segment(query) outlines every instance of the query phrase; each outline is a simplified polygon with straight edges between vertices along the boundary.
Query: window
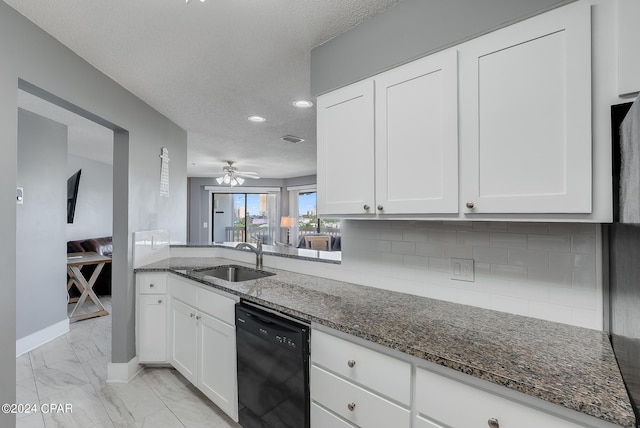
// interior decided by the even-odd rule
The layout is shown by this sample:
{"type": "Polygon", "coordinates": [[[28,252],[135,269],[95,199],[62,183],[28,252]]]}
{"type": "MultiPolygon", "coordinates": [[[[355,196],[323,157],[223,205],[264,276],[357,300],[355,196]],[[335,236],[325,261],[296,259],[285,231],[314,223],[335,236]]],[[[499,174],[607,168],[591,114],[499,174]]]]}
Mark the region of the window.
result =
{"type": "Polygon", "coordinates": [[[255,243],[259,238],[267,245],[272,245],[279,230],[277,206],[277,196],[272,193],[212,193],[212,242],[246,242],[255,243]]]}
{"type": "Polygon", "coordinates": [[[316,235],[327,235],[331,237],[331,246],[330,250],[340,250],[340,221],[336,219],[320,218],[317,213],[317,192],[313,189],[304,188],[299,190],[289,189],[293,194],[290,200],[290,212],[294,217],[297,216],[297,237],[290,240],[294,246],[305,247],[305,236],[316,235]]]}

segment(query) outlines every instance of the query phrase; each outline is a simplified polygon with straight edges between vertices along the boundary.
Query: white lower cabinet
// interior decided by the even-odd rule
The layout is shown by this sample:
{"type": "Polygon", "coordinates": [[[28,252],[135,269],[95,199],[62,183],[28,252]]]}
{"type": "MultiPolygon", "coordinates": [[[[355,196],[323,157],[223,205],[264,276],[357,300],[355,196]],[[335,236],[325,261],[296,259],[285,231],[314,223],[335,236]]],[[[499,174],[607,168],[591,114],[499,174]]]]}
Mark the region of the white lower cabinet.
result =
{"type": "Polygon", "coordinates": [[[167,274],[137,274],[138,292],[137,335],[138,354],[140,363],[169,363],[201,391],[224,412],[237,422],[238,410],[236,364],[236,344],[234,315],[235,305],[238,300],[235,296],[224,295],[220,292],[203,288],[189,281],[167,274]]]}
{"type": "Polygon", "coordinates": [[[238,421],[237,374],[235,325],[233,315],[236,300],[213,291],[207,290],[175,277],[169,277],[169,284],[171,296],[171,341],[170,363],[182,374],[208,397],[213,402],[233,419],[238,421]]]}
{"type": "Polygon", "coordinates": [[[417,369],[416,376],[416,409],[420,415],[416,417],[415,427],[434,428],[448,427],[455,428],[481,427],[504,428],[578,428],[586,425],[573,423],[555,416],[498,396],[474,387],[423,369],[417,369]],[[462,405],[465,411],[460,411],[462,405]]]}
{"type": "Polygon", "coordinates": [[[409,428],[411,419],[410,404],[411,378],[411,364],[320,331],[314,330],[311,335],[312,341],[310,384],[311,398],[317,408],[312,413],[311,424],[313,428],[339,427],[384,428],[390,427],[409,428]],[[334,424],[326,424],[330,421],[338,421],[334,424]]]}
{"type": "Polygon", "coordinates": [[[448,369],[434,365],[436,373],[425,368],[429,363],[392,351],[387,352],[378,345],[340,333],[332,334],[313,328],[311,335],[312,344],[310,381],[311,401],[311,428],[466,428],[479,427],[502,428],[593,428],[613,425],[571,410],[548,403],[536,404],[536,399],[519,394],[509,389],[448,369]],[[445,376],[446,372],[452,372],[452,377],[445,376]]]}
{"type": "Polygon", "coordinates": [[[148,273],[137,275],[137,318],[136,322],[137,348],[139,363],[148,363],[161,364],[167,362],[167,334],[168,300],[165,273],[148,273]]]}

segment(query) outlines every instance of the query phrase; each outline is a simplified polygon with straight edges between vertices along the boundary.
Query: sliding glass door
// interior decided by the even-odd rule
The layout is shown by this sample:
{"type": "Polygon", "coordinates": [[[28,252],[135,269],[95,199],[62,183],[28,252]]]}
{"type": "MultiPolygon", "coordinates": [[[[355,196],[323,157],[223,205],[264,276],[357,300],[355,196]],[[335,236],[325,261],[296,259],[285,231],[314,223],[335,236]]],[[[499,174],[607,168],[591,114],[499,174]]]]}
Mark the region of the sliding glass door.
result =
{"type": "Polygon", "coordinates": [[[255,243],[260,238],[264,244],[271,245],[276,238],[278,213],[277,212],[277,198],[275,194],[269,193],[212,193],[213,220],[212,235],[213,243],[226,242],[246,242],[255,243]]]}

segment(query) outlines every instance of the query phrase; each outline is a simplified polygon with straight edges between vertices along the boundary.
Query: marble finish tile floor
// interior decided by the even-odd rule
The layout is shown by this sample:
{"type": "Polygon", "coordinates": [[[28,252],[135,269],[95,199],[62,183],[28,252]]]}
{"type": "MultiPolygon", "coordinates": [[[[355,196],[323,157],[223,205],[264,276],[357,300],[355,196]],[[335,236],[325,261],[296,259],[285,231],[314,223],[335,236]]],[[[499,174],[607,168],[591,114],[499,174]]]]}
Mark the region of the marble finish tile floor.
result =
{"type": "MultiPolygon", "coordinates": [[[[76,322],[70,325],[70,332],[23,355],[16,358],[16,387],[17,403],[34,405],[38,408],[38,412],[17,414],[16,428],[194,428],[207,427],[214,428],[242,428],[228,417],[173,368],[146,368],[127,384],[106,384],[107,366],[111,359],[111,315],[76,322]],[[42,413],[41,405],[53,404],[72,404],[72,413],[42,413]]],[[[111,299],[105,296],[100,300],[111,314],[111,299]]],[[[86,310],[93,310],[88,303],[86,310]]],[[[74,308],[70,304],[69,313],[74,308]]]]}

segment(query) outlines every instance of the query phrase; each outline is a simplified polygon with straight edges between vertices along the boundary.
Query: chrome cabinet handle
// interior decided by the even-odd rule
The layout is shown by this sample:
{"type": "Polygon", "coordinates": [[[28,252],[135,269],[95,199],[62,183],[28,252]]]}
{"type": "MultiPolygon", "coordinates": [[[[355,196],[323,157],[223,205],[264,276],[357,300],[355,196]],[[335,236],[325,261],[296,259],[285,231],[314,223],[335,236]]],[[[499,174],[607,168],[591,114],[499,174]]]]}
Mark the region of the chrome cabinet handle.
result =
{"type": "Polygon", "coordinates": [[[192,319],[195,315],[194,313],[190,313],[189,315],[192,319]]]}
{"type": "Polygon", "coordinates": [[[347,405],[348,410],[353,412],[355,410],[356,404],[352,402],[347,405]]]}
{"type": "Polygon", "coordinates": [[[196,316],[196,320],[202,319],[201,318],[201,316],[196,316]]]}
{"type": "Polygon", "coordinates": [[[488,421],[488,426],[491,428],[499,428],[499,421],[495,418],[490,418],[488,421]]]}
{"type": "Polygon", "coordinates": [[[383,206],[382,205],[378,205],[377,208],[380,212],[381,211],[383,210],[383,206]]]}
{"type": "Polygon", "coordinates": [[[160,298],[158,301],[158,304],[161,304],[162,302],[162,301],[160,298]]]}
{"type": "Polygon", "coordinates": [[[370,209],[370,206],[366,204],[363,206],[363,208],[366,212],[367,211],[370,209]]]}
{"type": "Polygon", "coordinates": [[[474,203],[472,202],[468,202],[467,201],[466,206],[469,209],[473,209],[474,207],[474,203]]]}
{"type": "Polygon", "coordinates": [[[347,365],[349,366],[347,367],[353,368],[355,366],[356,362],[355,360],[348,360],[347,365]]]}
{"type": "Polygon", "coordinates": [[[150,286],[148,287],[153,288],[154,286],[154,284],[152,283],[148,285],[150,286]]]}

